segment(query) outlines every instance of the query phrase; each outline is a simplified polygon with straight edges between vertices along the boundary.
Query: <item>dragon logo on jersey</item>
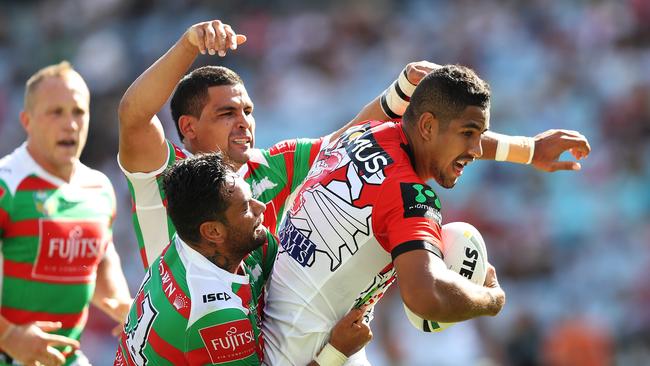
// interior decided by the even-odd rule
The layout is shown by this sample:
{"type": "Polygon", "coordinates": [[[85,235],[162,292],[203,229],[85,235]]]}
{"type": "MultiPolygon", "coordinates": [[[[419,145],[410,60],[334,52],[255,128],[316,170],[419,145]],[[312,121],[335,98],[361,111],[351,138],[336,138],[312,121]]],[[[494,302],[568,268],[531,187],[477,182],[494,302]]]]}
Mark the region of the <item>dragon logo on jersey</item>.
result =
{"type": "Polygon", "coordinates": [[[304,188],[299,197],[300,205],[296,211],[288,214],[280,231],[280,242],[285,252],[304,267],[311,267],[314,263],[316,253],[320,252],[328,256],[330,260],[330,270],[334,271],[342,264],[343,256],[347,253],[354,255],[358,250],[358,241],[370,234],[370,219],[372,207],[356,207],[353,203],[360,195],[364,184],[357,173],[352,163],[346,167],[347,182],[333,180],[325,186],[318,183],[311,187],[304,188]]]}
{"type": "Polygon", "coordinates": [[[401,193],[404,210],[404,218],[417,217],[423,217],[432,219],[441,224],[442,221],[440,200],[435,193],[429,186],[419,183],[400,183],[401,193]]]}
{"type": "Polygon", "coordinates": [[[240,319],[225,323],[200,329],[199,333],[207,351],[213,364],[217,364],[239,360],[243,359],[250,356],[256,352],[256,345],[254,332],[249,319],[240,319]]]}

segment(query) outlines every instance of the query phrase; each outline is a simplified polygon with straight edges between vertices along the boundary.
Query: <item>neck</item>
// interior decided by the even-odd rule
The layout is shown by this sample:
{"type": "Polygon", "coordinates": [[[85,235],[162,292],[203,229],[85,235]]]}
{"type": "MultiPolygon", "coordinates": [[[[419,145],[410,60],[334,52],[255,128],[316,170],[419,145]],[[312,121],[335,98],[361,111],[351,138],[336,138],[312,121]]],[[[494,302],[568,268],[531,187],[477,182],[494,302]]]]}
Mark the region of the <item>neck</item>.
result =
{"type": "Polygon", "coordinates": [[[415,133],[409,125],[402,123],[402,127],[410,148],[411,152],[410,156],[411,162],[416,174],[423,180],[425,181],[433,177],[428,171],[426,166],[426,162],[428,158],[427,154],[423,150],[423,144],[421,140],[415,135],[415,133]]]}
{"type": "MultiPolygon", "coordinates": [[[[190,140],[183,140],[183,144],[186,150],[195,155],[202,152],[197,149],[194,148],[190,140]]],[[[234,171],[238,173],[239,169],[243,166],[243,164],[237,163],[229,159],[228,158],[228,162],[232,165],[234,171]]],[[[227,158],[227,155],[222,153],[224,158],[227,158]]]]}
{"type": "Polygon", "coordinates": [[[27,150],[32,159],[42,168],[47,172],[52,175],[61,179],[69,183],[72,177],[75,170],[75,163],[66,164],[58,166],[52,163],[42,155],[28,143],[27,150]]]}
{"type": "Polygon", "coordinates": [[[205,243],[192,243],[191,246],[216,266],[231,273],[236,273],[244,257],[244,256],[235,255],[230,253],[225,253],[214,243],[203,242],[205,243]]]}

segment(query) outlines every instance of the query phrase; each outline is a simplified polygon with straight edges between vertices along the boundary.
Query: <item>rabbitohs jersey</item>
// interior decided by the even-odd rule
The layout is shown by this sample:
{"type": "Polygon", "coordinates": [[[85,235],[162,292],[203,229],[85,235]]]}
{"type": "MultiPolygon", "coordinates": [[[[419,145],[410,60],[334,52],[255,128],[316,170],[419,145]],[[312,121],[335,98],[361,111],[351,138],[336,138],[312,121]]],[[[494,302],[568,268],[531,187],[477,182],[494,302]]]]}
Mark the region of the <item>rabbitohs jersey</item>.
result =
{"type": "MultiPolygon", "coordinates": [[[[351,128],[321,152],[288,210],[279,230],[281,247],[268,286],[263,327],[265,336],[265,356],[270,365],[307,364],[326,343],[330,329],[352,308],[365,304],[373,306],[396,277],[390,254],[397,248],[401,251],[425,241],[442,250],[440,202],[433,190],[417,176],[411,164],[410,149],[401,124],[389,122],[369,122],[351,128]]],[[[347,364],[367,364],[362,355],[353,355],[347,364]]]]}
{"type": "MultiPolygon", "coordinates": [[[[0,243],[2,267],[1,278],[1,314],[12,323],[23,324],[35,321],[62,321],[62,329],[52,332],[78,340],[87,320],[88,307],[94,291],[97,267],[112,239],[111,225],[115,215],[115,198],[112,185],[104,174],[78,163],[72,181],[68,183],[48,173],[33,160],[24,144],[0,161],[0,243]]],[[[67,358],[66,365],[72,363],[77,356],[73,355],[67,358]]]]}
{"type": "MultiPolygon", "coordinates": [[[[253,197],[265,203],[267,207],[264,216],[264,224],[275,235],[279,219],[284,212],[287,199],[303,181],[322,146],[326,145],[327,137],[319,139],[297,139],[280,142],[267,150],[251,149],[251,159],[237,171],[251,187],[253,197]]],[[[168,150],[167,163],[151,173],[129,172],[119,165],[127,179],[132,199],[133,222],[144,266],[147,268],[169,242],[176,231],[166,211],[166,202],[162,182],[162,173],[177,161],[191,155],[188,151],[182,149],[167,140],[168,150]]]]}
{"type": "Polygon", "coordinates": [[[260,365],[263,357],[263,340],[260,329],[264,285],[271,271],[278,247],[277,240],[267,231],[267,243],[252,252],[243,262],[241,268],[244,274],[233,274],[218,267],[186,244],[177,235],[148,271],[132,306],[121,336],[114,365],[211,365],[216,364],[228,366],[260,365]]]}

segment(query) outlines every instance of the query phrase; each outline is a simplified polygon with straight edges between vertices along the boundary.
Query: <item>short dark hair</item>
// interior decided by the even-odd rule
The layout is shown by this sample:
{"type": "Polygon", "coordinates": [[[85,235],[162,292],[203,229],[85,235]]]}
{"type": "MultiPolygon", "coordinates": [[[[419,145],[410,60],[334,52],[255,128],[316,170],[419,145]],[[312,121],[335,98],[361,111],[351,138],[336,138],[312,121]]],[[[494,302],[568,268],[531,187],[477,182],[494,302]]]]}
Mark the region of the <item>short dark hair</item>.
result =
{"type": "Polygon", "coordinates": [[[199,118],[208,98],[208,88],[215,86],[243,84],[243,82],[239,75],[232,70],[222,66],[205,66],[196,69],[182,78],[178,84],[172,96],[170,104],[172,117],[175,123],[178,134],[181,142],[184,138],[179,125],[179,120],[182,115],[190,115],[199,118]]]}
{"type": "Polygon", "coordinates": [[[217,220],[227,224],[225,213],[230,204],[229,190],[235,182],[228,178],[233,176],[234,172],[229,164],[225,162],[221,154],[217,153],[200,154],[178,161],[163,174],[163,184],[167,205],[167,211],[179,236],[187,242],[198,243],[201,238],[199,227],[203,222],[217,220]]]}
{"type": "Polygon", "coordinates": [[[403,116],[404,124],[415,124],[423,113],[430,112],[440,121],[442,126],[446,126],[452,120],[458,117],[469,106],[477,106],[483,109],[489,108],[491,95],[488,83],[479,78],[472,69],[458,65],[447,65],[435,70],[422,79],[411,96],[410,103],[403,116]]]}

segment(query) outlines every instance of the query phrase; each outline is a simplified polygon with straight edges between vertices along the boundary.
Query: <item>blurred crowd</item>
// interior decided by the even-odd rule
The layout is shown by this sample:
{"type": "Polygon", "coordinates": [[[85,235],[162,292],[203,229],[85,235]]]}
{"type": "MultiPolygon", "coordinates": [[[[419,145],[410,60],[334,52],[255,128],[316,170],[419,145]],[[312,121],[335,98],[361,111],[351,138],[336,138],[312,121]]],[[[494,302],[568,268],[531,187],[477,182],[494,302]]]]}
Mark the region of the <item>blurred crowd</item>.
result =
{"type": "MultiPolygon", "coordinates": [[[[408,324],[396,289],[378,306],[369,358],[377,365],[650,365],[650,182],[650,2],[646,0],[591,1],[439,0],[292,1],[122,0],[55,0],[45,1],[0,2],[0,157],[10,153],[25,137],[18,121],[26,78],[40,67],[68,58],[87,81],[91,91],[91,120],[89,140],[81,160],[109,175],[117,191],[119,210],[113,235],[133,294],[143,276],[132,226],[128,190],[117,164],[117,105],[127,86],[195,22],[220,18],[248,37],[248,42],[226,58],[202,56],[196,64],[223,64],[240,73],[254,102],[259,147],[266,147],[284,138],[321,136],[341,126],[392,81],[407,62],[426,59],[438,63],[458,63],[474,68],[492,86],[491,130],[529,136],[550,128],[576,129],[589,137],[593,151],[578,173],[566,172],[550,174],[507,163],[481,162],[472,164],[454,190],[437,189],[443,203],[443,221],[469,221],[481,231],[508,298],[506,308],[497,317],[466,322],[437,334],[420,334],[408,324]]],[[[111,365],[116,343],[109,333],[111,322],[93,310],[81,347],[96,365],[111,365]]],[[[169,111],[159,115],[170,138],[176,138],[169,111]]]]}

